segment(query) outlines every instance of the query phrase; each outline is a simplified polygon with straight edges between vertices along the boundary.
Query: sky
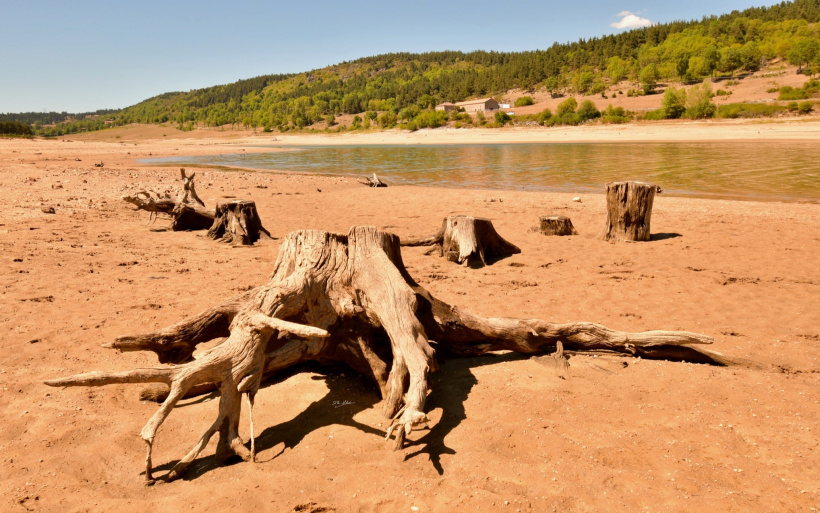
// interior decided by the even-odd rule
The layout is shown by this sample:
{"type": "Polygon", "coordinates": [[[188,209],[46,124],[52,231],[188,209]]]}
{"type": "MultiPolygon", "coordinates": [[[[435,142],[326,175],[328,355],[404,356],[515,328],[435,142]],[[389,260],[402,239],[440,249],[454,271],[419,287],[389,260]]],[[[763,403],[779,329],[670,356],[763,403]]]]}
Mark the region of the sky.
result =
{"type": "Polygon", "coordinates": [[[237,0],[227,1],[131,0],[0,0],[0,113],[38,111],[76,112],[123,108],[164,92],[191,90],[269,74],[304,72],[353,59],[386,53],[461,50],[520,51],[546,49],[555,42],[563,43],[611,34],[654,23],[695,19],[775,2],[771,0],[674,1],[668,0],[508,0],[503,2],[480,0],[323,0],[237,0]]]}

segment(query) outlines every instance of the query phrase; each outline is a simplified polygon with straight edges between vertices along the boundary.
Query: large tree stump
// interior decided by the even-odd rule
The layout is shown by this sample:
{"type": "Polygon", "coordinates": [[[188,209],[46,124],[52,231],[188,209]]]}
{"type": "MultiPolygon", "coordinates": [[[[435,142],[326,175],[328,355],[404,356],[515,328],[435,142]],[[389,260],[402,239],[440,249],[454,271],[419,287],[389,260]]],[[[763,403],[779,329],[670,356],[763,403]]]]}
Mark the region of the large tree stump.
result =
{"type": "Polygon", "coordinates": [[[374,380],[382,392],[384,413],[393,419],[386,436],[394,435],[397,449],[415,426],[429,421],[424,412],[430,372],[436,370],[436,352],[454,355],[478,355],[505,349],[532,355],[567,350],[578,352],[604,350],[641,357],[727,365],[755,365],[696,347],[713,341],[709,336],[677,331],[619,332],[588,322],[557,324],[538,319],[480,318],[436,299],[410,277],[402,262],[398,237],[369,227],[353,227],[347,235],[308,230],[290,233],[283,242],[269,282],[162,330],[138,336],[121,337],[104,346],[125,351],[154,351],[161,361],[179,365],[122,372],[94,372],[46,381],[49,386],[98,386],[116,383],[164,383],[168,388],[163,404],[140,433],[147,445],[146,478],[152,479],[152,449],[157,430],[179,400],[190,393],[217,389],[221,396],[216,421],[164,478],[170,480],[178,477],[218,431],[217,457],[225,458],[235,454],[251,460],[255,449],[252,416],[249,451],[238,434],[242,394],[247,394],[252,408],[254,396],[264,378],[310,360],[325,364],[343,363],[374,380]],[[197,345],[220,337],[228,337],[195,360],[190,359],[197,345]],[[436,351],[429,340],[436,341],[436,351]]]}
{"type": "Polygon", "coordinates": [[[598,236],[599,239],[617,241],[650,241],[650,219],[655,193],[661,189],[656,185],[642,182],[629,181],[627,182],[612,182],[607,184],[607,217],[605,226],[598,236]]]}
{"type": "Polygon", "coordinates": [[[541,216],[539,219],[539,226],[534,229],[547,236],[560,236],[577,235],[578,233],[571,222],[570,218],[563,216],[541,216]]]}
{"type": "Polygon", "coordinates": [[[144,210],[149,212],[149,224],[161,214],[169,215],[172,219],[171,230],[176,231],[209,229],[214,223],[214,212],[206,208],[196,192],[194,184],[195,172],[192,172],[190,176],[186,175],[184,168],[180,168],[182,185],[182,189],[176,198],[171,197],[168,193],[161,194],[145,190],[139,192],[132,196],[122,196],[123,200],[136,206],[136,210],[144,210]]]}
{"type": "Polygon", "coordinates": [[[443,221],[439,232],[430,237],[418,239],[410,239],[402,242],[401,246],[438,246],[440,254],[450,261],[474,267],[483,265],[503,257],[521,252],[518,247],[502,238],[496,231],[491,220],[484,218],[479,218],[468,216],[447,216],[443,221]]]}
{"type": "Polygon", "coordinates": [[[270,233],[263,227],[254,201],[246,200],[234,200],[229,202],[217,204],[215,217],[213,223],[208,232],[209,238],[236,245],[251,245],[263,236],[270,238],[270,233]]]}

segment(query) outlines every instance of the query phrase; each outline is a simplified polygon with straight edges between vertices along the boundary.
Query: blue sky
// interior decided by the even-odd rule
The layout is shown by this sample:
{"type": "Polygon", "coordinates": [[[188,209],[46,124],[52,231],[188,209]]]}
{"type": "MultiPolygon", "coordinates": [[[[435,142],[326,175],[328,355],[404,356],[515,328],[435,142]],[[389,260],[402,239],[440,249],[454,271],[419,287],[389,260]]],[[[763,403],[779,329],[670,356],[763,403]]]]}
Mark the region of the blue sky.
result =
{"type": "Polygon", "coordinates": [[[266,74],[300,72],[366,56],[399,51],[475,50],[520,51],[548,48],[553,42],[565,42],[620,32],[619,23],[625,26],[693,19],[759,5],[772,5],[772,0],[675,1],[529,0],[488,1],[484,0],[395,1],[351,0],[230,1],[118,0],[0,0],[0,112],[47,111],[83,112],[104,108],[123,108],[163,92],[191,90],[266,74]]]}

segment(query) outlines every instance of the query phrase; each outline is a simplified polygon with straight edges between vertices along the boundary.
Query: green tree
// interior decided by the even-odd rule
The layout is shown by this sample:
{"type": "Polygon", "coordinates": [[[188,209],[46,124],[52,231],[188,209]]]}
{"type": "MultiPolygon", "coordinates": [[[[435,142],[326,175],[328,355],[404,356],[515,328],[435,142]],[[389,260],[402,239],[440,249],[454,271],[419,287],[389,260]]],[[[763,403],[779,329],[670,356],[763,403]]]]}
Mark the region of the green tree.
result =
{"type": "Polygon", "coordinates": [[[788,52],[787,57],[790,63],[799,67],[807,66],[820,56],[820,43],[816,39],[804,38],[800,38],[792,45],[788,52]]]}
{"type": "Polygon", "coordinates": [[[613,56],[608,61],[606,72],[607,77],[609,77],[613,84],[616,84],[627,77],[629,70],[629,63],[623,59],[617,56],[613,56]]]}
{"type": "Polygon", "coordinates": [[[559,82],[558,77],[554,76],[550,76],[545,80],[544,85],[547,91],[550,93],[551,97],[554,97],[557,90],[559,86],[559,82]]]}
{"type": "Polygon", "coordinates": [[[695,85],[689,89],[686,99],[686,116],[693,119],[697,119],[710,118],[714,116],[716,109],[715,104],[711,101],[714,95],[709,79],[703,81],[700,85],[695,85]]]}
{"type": "Polygon", "coordinates": [[[733,45],[722,49],[720,53],[720,62],[719,67],[720,71],[729,73],[733,76],[734,72],[742,66],[742,57],[739,46],[733,45]]]}
{"type": "Polygon", "coordinates": [[[657,85],[658,75],[658,68],[656,64],[653,63],[646,66],[640,71],[639,80],[644,93],[648,94],[652,92],[657,85]]]}
{"type": "Polygon", "coordinates": [[[560,117],[564,116],[565,114],[569,114],[574,113],[577,106],[577,101],[573,98],[568,98],[560,103],[557,107],[556,111],[556,115],[560,117]]]}
{"type": "Polygon", "coordinates": [[[686,109],[686,91],[682,88],[677,88],[670,86],[665,90],[661,108],[664,118],[669,119],[675,119],[680,118],[686,109]]]}
{"type": "Polygon", "coordinates": [[[601,116],[600,112],[595,105],[591,100],[584,100],[580,105],[576,113],[582,122],[585,121],[595,119],[601,116]]]}

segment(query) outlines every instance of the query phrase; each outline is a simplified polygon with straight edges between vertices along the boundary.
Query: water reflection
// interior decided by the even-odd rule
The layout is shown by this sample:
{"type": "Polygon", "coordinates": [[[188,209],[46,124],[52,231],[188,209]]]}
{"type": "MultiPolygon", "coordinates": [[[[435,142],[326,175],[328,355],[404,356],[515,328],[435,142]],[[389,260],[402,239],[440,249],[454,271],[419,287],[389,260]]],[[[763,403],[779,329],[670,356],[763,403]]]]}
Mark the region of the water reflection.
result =
{"type": "Polygon", "coordinates": [[[708,197],[726,197],[820,202],[820,144],[809,142],[720,142],[716,143],[491,144],[462,145],[298,147],[286,152],[153,159],[149,162],[176,163],[182,165],[211,165],[354,176],[377,174],[393,184],[435,185],[449,187],[565,191],[570,192],[601,191],[606,182],[620,180],[642,180],[657,183],[669,194],[708,197]]]}

